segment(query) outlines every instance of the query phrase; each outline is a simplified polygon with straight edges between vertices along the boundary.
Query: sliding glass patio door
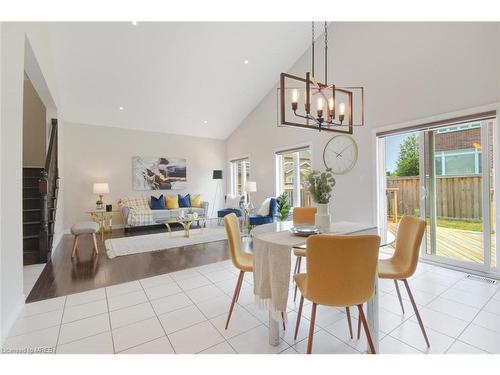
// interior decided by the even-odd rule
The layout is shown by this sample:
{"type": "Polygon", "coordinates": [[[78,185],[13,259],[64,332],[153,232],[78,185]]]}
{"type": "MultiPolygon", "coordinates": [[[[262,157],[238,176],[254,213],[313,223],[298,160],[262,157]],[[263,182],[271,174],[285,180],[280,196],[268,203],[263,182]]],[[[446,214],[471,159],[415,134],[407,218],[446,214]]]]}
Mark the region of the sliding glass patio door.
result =
{"type": "Polygon", "coordinates": [[[487,272],[496,266],[494,206],[494,190],[495,172],[493,120],[481,121],[426,130],[420,133],[420,189],[423,193],[421,199],[421,217],[425,218],[427,223],[426,238],[423,248],[423,256],[434,261],[487,272]]]}
{"type": "Polygon", "coordinates": [[[377,140],[378,154],[378,190],[379,224],[396,234],[401,216],[409,214],[426,220],[426,232],[422,247],[422,258],[430,261],[487,273],[499,273],[496,246],[497,239],[495,215],[496,197],[494,188],[500,181],[495,169],[495,164],[498,159],[496,124],[496,119],[489,118],[472,121],[420,128],[407,132],[379,135],[377,140]]]}

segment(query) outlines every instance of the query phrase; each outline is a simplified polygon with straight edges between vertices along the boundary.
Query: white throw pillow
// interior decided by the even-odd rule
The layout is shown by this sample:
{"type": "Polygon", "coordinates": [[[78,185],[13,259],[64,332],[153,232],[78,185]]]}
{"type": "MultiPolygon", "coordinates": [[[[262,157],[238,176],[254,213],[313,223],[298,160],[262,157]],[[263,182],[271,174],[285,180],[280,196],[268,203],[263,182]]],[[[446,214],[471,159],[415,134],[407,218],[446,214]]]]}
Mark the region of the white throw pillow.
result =
{"type": "Polygon", "coordinates": [[[240,207],[241,196],[239,195],[234,196],[232,195],[227,195],[226,198],[225,208],[228,209],[239,209],[240,207]]]}
{"type": "Polygon", "coordinates": [[[268,216],[270,212],[270,206],[271,198],[266,198],[262,204],[257,212],[258,215],[263,216],[268,216]]]}

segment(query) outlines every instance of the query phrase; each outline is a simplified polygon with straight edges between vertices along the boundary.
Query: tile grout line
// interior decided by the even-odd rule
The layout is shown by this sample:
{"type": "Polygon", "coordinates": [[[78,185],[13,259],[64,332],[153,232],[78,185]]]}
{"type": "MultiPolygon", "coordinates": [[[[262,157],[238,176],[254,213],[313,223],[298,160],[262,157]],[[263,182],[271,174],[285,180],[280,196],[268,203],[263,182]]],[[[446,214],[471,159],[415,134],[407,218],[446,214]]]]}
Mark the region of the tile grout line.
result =
{"type": "MultiPolygon", "coordinates": [[[[464,332],[472,325],[474,321],[480,313],[485,311],[484,308],[487,304],[491,302],[491,301],[498,291],[498,289],[488,300],[482,307],[474,316],[470,322],[467,325],[457,336],[452,344],[445,352],[446,354],[450,349],[459,339],[464,332]]],[[[488,352],[490,351],[485,350],[465,342],[465,343],[483,351],[488,352]]]]}
{"type": "MultiPolygon", "coordinates": [[[[458,279],[439,294],[432,300],[428,304],[423,306],[432,311],[446,315],[452,317],[452,316],[446,313],[435,310],[427,306],[438,298],[442,298],[449,301],[453,302],[458,303],[465,306],[472,307],[452,300],[447,299],[441,296],[448,291],[461,281],[465,280],[465,277],[458,279]]],[[[425,354],[429,354],[428,352],[424,352],[410,344],[398,339],[391,334],[403,324],[411,319],[415,314],[409,318],[399,325],[393,329],[386,335],[411,347],[425,354]]],[[[445,353],[449,350],[458,339],[458,338],[463,332],[463,331],[456,337],[451,336],[435,330],[430,327],[425,327],[424,323],[424,327],[429,330],[434,331],[440,334],[450,338],[453,340],[449,347],[448,346],[444,353],[445,353]]],[[[470,321],[464,330],[473,322],[470,321]]],[[[468,322],[462,319],[454,317],[454,318],[458,319],[462,321],[468,322]]],[[[477,316],[482,309],[475,315],[477,316]]],[[[493,298],[494,294],[491,298],[489,299],[493,298]]],[[[473,320],[476,318],[474,316],[473,320]]],[[[412,323],[416,323],[412,321],[412,323]]]]}
{"type": "MultiPolygon", "coordinates": [[[[212,285],[222,292],[226,296],[230,296],[223,290],[213,281],[206,276],[206,274],[201,273],[197,268],[205,266],[205,265],[197,267],[192,267],[191,269],[209,281],[210,283],[206,285],[193,288],[185,290],[180,287],[181,292],[175,294],[185,294],[186,296],[193,304],[211,324],[218,332],[218,330],[206,315],[201,311],[197,305],[192,299],[186,292],[207,286],[212,285]]],[[[446,352],[448,352],[453,345],[457,342],[463,342],[459,338],[463,333],[473,322],[480,313],[484,311],[484,306],[492,300],[496,294],[495,292],[492,296],[488,297],[488,299],[474,316],[471,321],[467,321],[460,318],[454,318],[464,321],[468,323],[467,325],[460,333],[457,337],[453,337],[443,333],[435,331],[439,333],[449,337],[453,339],[453,341],[449,347],[447,348],[446,352]]],[[[456,303],[460,304],[462,303],[452,300],[450,300],[441,296],[453,288],[457,284],[466,278],[459,278],[449,286],[447,286],[445,290],[439,294],[434,296],[426,305],[420,305],[433,311],[444,314],[450,316],[449,314],[438,311],[428,307],[428,306],[437,299],[440,298],[456,303]]],[[[382,337],[382,339],[388,336],[409,346],[421,352],[420,350],[390,335],[395,330],[407,321],[413,317],[409,317],[403,322],[402,322],[396,327],[382,337]]],[[[63,309],[63,313],[61,317],[61,322],[59,325],[59,331],[56,346],[57,347],[62,326],[62,322],[64,315],[67,300],[67,296],[63,296],[65,297],[63,309]]],[[[265,324],[253,314],[244,307],[247,305],[240,305],[238,302],[238,306],[239,306],[256,318],[260,321],[260,326],[265,326],[265,324]]],[[[146,295],[146,297],[151,307],[151,301],[145,290],[144,286],[138,279],[133,281],[138,281],[142,289],[146,295]]],[[[105,288],[105,293],[107,305],[107,311],[108,317],[110,320],[110,314],[108,297],[106,287],[105,288]]],[[[124,309],[136,306],[145,303],[143,302],[128,306],[122,307],[113,311],[118,311],[124,309]]],[[[209,274],[226,270],[230,272],[228,268],[221,266],[221,269],[216,269],[211,272],[206,273],[209,274]]],[[[354,350],[358,350],[339,338],[335,335],[325,330],[326,333],[330,334],[338,339],[342,342],[353,348],[354,350]]],[[[101,314],[97,314],[89,317],[82,318],[71,322],[70,323],[85,319],[96,316],[101,314]]],[[[283,352],[289,348],[295,349],[294,347],[298,342],[293,345],[290,345],[287,343],[288,348],[284,349],[283,352]]],[[[96,302],[97,301],[92,301],[86,302],[82,304],[78,304],[73,306],[67,306],[72,307],[78,306],[89,303],[96,302]]],[[[115,297],[121,296],[132,293],[138,291],[132,291],[130,292],[123,293],[116,296],[115,297]]],[[[33,316],[58,310],[53,310],[31,315],[29,317],[33,316]]],[[[418,276],[421,277],[425,275],[433,270],[428,270],[418,276]]],[[[226,338],[222,335],[221,335],[231,348],[234,349],[226,338]]],[[[481,350],[485,350],[475,346],[465,342],[466,344],[481,350]]],[[[173,282],[179,287],[178,281],[172,278],[173,282]]],[[[253,329],[257,327],[255,327],[233,337],[236,337],[253,329]]],[[[221,343],[208,347],[202,351],[212,348],[213,346],[220,345],[221,343]]],[[[220,280],[217,282],[223,282],[231,279],[226,279],[220,280]]],[[[159,319],[159,317],[153,307],[153,310],[157,318],[159,319]]],[[[163,329],[170,343],[170,340],[162,325],[162,329],[163,329]]],[[[162,283],[157,286],[164,285],[169,285],[165,283],[162,283]]],[[[474,308],[475,307],[463,304],[462,305],[474,308]]],[[[158,299],[168,297],[168,295],[163,297],[159,297],[158,299]]],[[[147,341],[148,342],[156,340],[157,338],[147,341]]],[[[446,275],[438,275],[446,278],[446,275]]],[[[223,313],[215,317],[226,314],[227,313],[223,313]]],[[[216,264],[219,262],[209,263],[210,264],[216,264]]],[[[435,330],[431,328],[427,328],[433,331],[435,330]]],[[[26,333],[36,332],[35,331],[31,331],[26,333]]],[[[394,295],[390,291],[389,294],[394,295]]],[[[135,347],[143,344],[137,345],[132,347],[135,347]]],[[[248,287],[252,286],[250,283],[248,287]]],[[[75,340],[71,342],[78,341],[79,340],[75,340]]],[[[198,277],[197,275],[192,277],[198,277]]],[[[467,290],[462,292],[468,292],[467,290]]],[[[199,303],[204,301],[198,301],[199,303]]],[[[127,326],[125,325],[119,328],[127,326]]],[[[178,270],[174,272],[179,272],[178,270]]],[[[115,285],[120,285],[119,283],[115,285]]],[[[51,327],[46,327],[46,329],[51,327]]],[[[97,335],[103,332],[96,334],[97,335]]],[[[176,309],[175,311],[180,309],[176,309]]],[[[344,318],[338,319],[340,320],[344,318]]],[[[134,322],[133,324],[138,322],[134,322]]],[[[174,332],[178,332],[178,330],[174,332]]],[[[301,340],[300,342],[305,340],[301,340]]],[[[183,270],[179,271],[182,272],[183,270]]],[[[110,326],[111,328],[111,321],[110,326]]],[[[168,274],[163,275],[169,275],[168,274]]],[[[113,346],[114,349],[114,343],[113,346]]],[[[225,261],[220,261],[223,262],[225,261]]],[[[161,275],[156,275],[159,276],[161,275]]],[[[151,276],[154,277],[156,276],[151,276]]],[[[424,292],[426,291],[421,291],[424,292]]],[[[40,330],[35,330],[38,331],[40,330]]],[[[91,335],[94,336],[96,335],[91,335]]],[[[124,349],[127,350],[129,349],[124,349]]],[[[175,348],[174,351],[175,353],[175,348]]]]}
{"type": "MultiPolygon", "coordinates": [[[[150,300],[148,295],[144,287],[140,281],[139,279],[139,283],[144,293],[145,294],[150,306],[154,313],[157,320],[165,335],[174,353],[176,355],[176,351],[162,324],[156,311],[150,300]]],[[[157,339],[159,338],[155,338],[155,339],[148,341],[149,342],[157,339]]],[[[138,345],[137,346],[145,344],[146,342],[143,343],[138,345]]],[[[130,349],[129,347],[127,350],[130,349]]]]}
{"type": "MultiPolygon", "coordinates": [[[[76,342],[82,340],[99,335],[106,332],[110,332],[109,328],[108,330],[103,331],[96,333],[91,334],[87,336],[82,337],[77,339],[73,339],[69,341],[60,344],[63,345],[64,345],[76,342]]],[[[100,314],[92,316],[93,317],[95,317],[103,315],[107,315],[107,312],[105,312],[100,314]]],[[[68,323],[65,323],[62,325],[74,323],[72,322],[68,323]]]]}
{"type": "Polygon", "coordinates": [[[110,330],[110,334],[112,342],[113,353],[116,353],[115,345],[114,343],[113,330],[111,322],[111,317],[109,308],[109,304],[107,292],[106,288],[104,288],[105,295],[106,299],[107,312],[108,316],[108,321],[110,330]]]}
{"type": "MultiPolygon", "coordinates": [[[[207,320],[223,338],[230,347],[238,354],[239,354],[237,350],[232,346],[229,340],[235,338],[248,332],[260,326],[265,326],[268,330],[268,327],[256,317],[251,313],[242,305],[236,302],[237,305],[258,320],[261,323],[257,326],[249,329],[234,336],[229,339],[224,336],[204,313],[204,312],[200,310],[202,314],[206,317],[207,320]]],[[[218,289],[227,297],[231,297],[230,295],[226,294],[223,290],[218,287],[216,283],[197,270],[195,268],[195,271],[205,278],[214,286],[218,289]]],[[[199,309],[195,302],[185,293],[188,298],[192,301],[195,306],[199,309]]],[[[215,316],[211,319],[213,319],[222,315],[227,314],[227,312],[215,316]]],[[[287,342],[281,339],[288,347],[287,349],[291,347],[287,342]]],[[[220,343],[212,346],[203,350],[203,351],[220,344],[220,343]]],[[[230,278],[219,281],[226,281],[230,278]]],[[[232,273],[229,269],[224,269],[228,271],[232,273]]],[[[237,275],[233,273],[234,277],[237,275]]],[[[212,271],[207,274],[213,273],[212,271]]],[[[179,286],[183,291],[182,287],[179,286]]],[[[217,270],[213,272],[218,272],[217,270]]]]}
{"type": "Polygon", "coordinates": [[[64,300],[63,308],[61,316],[61,321],[59,326],[58,335],[56,340],[56,344],[54,350],[54,354],[57,354],[57,348],[59,343],[60,335],[62,328],[64,315],[66,306],[67,298],[67,296],[64,300]]]}
{"type": "MultiPolygon", "coordinates": [[[[187,294],[180,289],[181,291],[177,293],[161,297],[136,304],[128,306],[122,307],[118,309],[111,311],[97,314],[93,315],[66,323],[67,325],[72,323],[106,314],[110,315],[110,312],[114,312],[137,306],[148,303],[150,305],[155,315],[159,317],[151,303],[151,301],[171,296],[182,294],[187,294]]],[[[67,344],[78,341],[101,334],[108,331],[103,331],[101,332],[69,341],[64,344],[67,344]]],[[[142,319],[115,328],[119,329],[141,322],[151,319],[151,317],[142,319]]],[[[136,292],[140,290],[135,290],[137,291],[127,292],[114,297],[122,296],[136,292]]],[[[183,309],[186,307],[182,307],[170,311],[165,313],[165,314],[183,309]]],[[[158,286],[167,285],[175,283],[172,279],[171,283],[155,285],[154,287],[158,286]]],[[[149,298],[141,282],[140,284],[142,289],[145,293],[147,298],[149,298]]],[[[156,340],[157,338],[143,342],[145,343],[156,340]]],[[[42,328],[45,329],[57,326],[55,324],[54,326],[42,328]]],[[[170,333],[174,333],[179,331],[183,329],[180,329],[170,333]]],[[[34,331],[30,331],[29,333],[39,331],[38,329],[34,331]]],[[[96,302],[101,300],[87,302],[89,303],[96,302]]],[[[142,345],[142,344],[132,346],[134,347],[142,345]]],[[[196,324],[194,324],[184,328],[190,327],[196,324]]],[[[110,331],[114,330],[110,326],[110,331]]],[[[131,348],[129,348],[119,352],[125,351],[131,348]]],[[[199,288],[189,289],[192,290],[199,288]]],[[[139,282],[141,280],[136,280],[139,282]]],[[[200,309],[194,304],[198,309],[200,309]]],[[[198,287],[200,288],[204,286],[198,287]]]]}
{"type": "MultiPolygon", "coordinates": [[[[428,354],[428,352],[424,352],[421,350],[412,345],[401,340],[393,336],[392,333],[399,328],[405,323],[409,321],[416,324],[416,323],[410,320],[414,315],[415,317],[415,313],[413,313],[413,315],[409,317],[403,322],[394,328],[386,334],[386,335],[415,349],[422,353],[427,354],[428,354]]],[[[439,294],[432,300],[427,304],[422,306],[428,308],[433,311],[438,312],[428,307],[429,304],[438,298],[444,298],[440,296],[448,291],[451,288],[462,279],[457,279],[457,280],[439,294]]],[[[437,331],[429,327],[426,327],[424,323],[424,327],[425,327],[427,331],[428,329],[431,330],[455,340],[455,338],[437,331]]],[[[427,270],[426,273],[431,271],[432,270],[427,270]]],[[[446,315],[451,316],[452,315],[442,313],[446,315]]],[[[450,346],[453,345],[453,341],[450,346]]]]}
{"type": "MultiPolygon", "coordinates": [[[[176,282],[178,281],[174,279],[174,281],[178,286],[183,291],[186,296],[201,313],[210,324],[219,334],[228,345],[236,352],[234,353],[239,353],[232,346],[229,342],[224,335],[221,334],[217,328],[210,320],[205,314],[196,304],[189,295],[187,295],[186,291],[176,282]]],[[[197,354],[203,351],[211,348],[222,343],[223,342],[216,344],[215,344],[196,353],[194,354],[197,354]]],[[[203,275],[197,270],[195,270],[196,272],[207,279],[212,285],[216,286],[211,280],[207,278],[203,275]]]]}

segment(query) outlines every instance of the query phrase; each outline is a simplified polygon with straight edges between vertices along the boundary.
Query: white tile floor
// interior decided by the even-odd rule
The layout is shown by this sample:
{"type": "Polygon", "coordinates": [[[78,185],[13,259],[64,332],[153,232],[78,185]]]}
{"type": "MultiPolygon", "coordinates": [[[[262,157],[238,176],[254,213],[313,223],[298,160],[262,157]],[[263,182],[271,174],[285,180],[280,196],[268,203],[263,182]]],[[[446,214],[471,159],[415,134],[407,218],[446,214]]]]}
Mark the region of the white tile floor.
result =
{"type": "Polygon", "coordinates": [[[45,266],[45,263],[41,264],[37,264],[25,266],[23,268],[23,284],[25,297],[27,297],[31,291],[34,285],[38,279],[42,271],[45,266]]]}
{"type": "MultiPolygon", "coordinates": [[[[196,268],[26,305],[22,314],[13,327],[3,349],[30,348],[55,348],[55,353],[271,353],[294,354],[305,352],[309,324],[310,304],[306,302],[297,342],[292,338],[297,314],[291,288],[288,309],[289,324],[278,347],[268,346],[267,312],[257,309],[253,302],[251,273],[246,275],[240,297],[227,332],[224,328],[230,301],[238,273],[228,260],[196,268]]],[[[380,353],[500,353],[500,286],[465,279],[466,274],[420,263],[417,273],[409,281],[420,309],[432,348],[427,349],[406,293],[401,286],[406,314],[402,313],[392,281],[380,280],[380,353]]],[[[360,340],[350,339],[344,309],[318,307],[313,353],[326,353],[359,354],[366,350],[366,341],[363,334],[360,340]]],[[[357,326],[357,312],[351,308],[354,330],[357,326]]]]}

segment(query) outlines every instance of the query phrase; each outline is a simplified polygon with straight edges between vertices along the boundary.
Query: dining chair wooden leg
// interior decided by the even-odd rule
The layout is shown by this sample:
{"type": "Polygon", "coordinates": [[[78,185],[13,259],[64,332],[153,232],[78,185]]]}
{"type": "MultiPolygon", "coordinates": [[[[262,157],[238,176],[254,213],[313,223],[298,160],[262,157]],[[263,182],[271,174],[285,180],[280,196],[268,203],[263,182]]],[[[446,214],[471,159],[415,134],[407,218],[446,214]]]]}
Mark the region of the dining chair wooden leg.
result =
{"type": "Polygon", "coordinates": [[[297,272],[298,267],[299,257],[296,257],[296,260],[294,268],[294,274],[293,272],[294,276],[297,272]]]}
{"type": "Polygon", "coordinates": [[[357,333],[357,337],[358,341],[360,339],[361,327],[361,320],[358,314],[358,320],[357,333]]]}
{"type": "Polygon", "coordinates": [[[304,300],[304,297],[301,295],[298,312],[297,315],[296,326],[295,330],[294,339],[295,341],[297,338],[298,332],[300,324],[301,317],[304,300]]]}
{"type": "Polygon", "coordinates": [[[307,347],[307,353],[305,354],[311,354],[312,350],[313,339],[315,322],[316,316],[316,302],[312,304],[311,316],[309,332],[307,347]]]}
{"type": "Polygon", "coordinates": [[[281,312],[282,321],[283,329],[283,330],[287,330],[286,329],[285,319],[284,312],[281,312]]]}
{"type": "Polygon", "coordinates": [[[72,258],[75,257],[77,249],[78,239],[79,236],[77,235],[75,235],[73,244],[72,253],[72,258]]]}
{"type": "Polygon", "coordinates": [[[226,323],[225,328],[227,331],[228,326],[237,297],[239,290],[239,289],[241,286],[242,280],[243,282],[244,271],[240,271],[240,273],[237,282],[234,292],[228,315],[228,316],[226,323]]]}
{"type": "Polygon", "coordinates": [[[244,271],[240,271],[242,274],[241,278],[241,282],[239,284],[236,298],[236,302],[238,302],[240,293],[241,291],[242,286],[244,278],[245,271],[244,273],[244,271]]]}
{"type": "Polygon", "coordinates": [[[404,306],[403,303],[399,287],[396,279],[394,279],[395,289],[396,287],[397,294],[399,301],[403,314],[405,314],[404,306]]]}
{"type": "Polygon", "coordinates": [[[372,339],[367,322],[364,313],[362,305],[358,305],[359,316],[359,320],[362,322],[367,339],[370,349],[370,350],[372,354],[376,354],[375,348],[372,339]]]}
{"type": "Polygon", "coordinates": [[[353,339],[352,323],[351,321],[350,308],[348,307],[346,307],[346,312],[348,323],[350,335],[350,338],[353,339]]]}
{"type": "Polygon", "coordinates": [[[94,247],[95,252],[98,256],[99,253],[96,237],[95,233],[93,233],[92,236],[94,247]]]}
{"type": "Polygon", "coordinates": [[[403,282],[406,288],[409,297],[420,327],[427,345],[427,347],[430,347],[430,345],[422,320],[410,289],[407,279],[404,279],[403,282]]]}

